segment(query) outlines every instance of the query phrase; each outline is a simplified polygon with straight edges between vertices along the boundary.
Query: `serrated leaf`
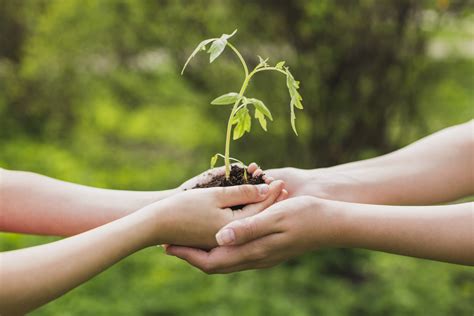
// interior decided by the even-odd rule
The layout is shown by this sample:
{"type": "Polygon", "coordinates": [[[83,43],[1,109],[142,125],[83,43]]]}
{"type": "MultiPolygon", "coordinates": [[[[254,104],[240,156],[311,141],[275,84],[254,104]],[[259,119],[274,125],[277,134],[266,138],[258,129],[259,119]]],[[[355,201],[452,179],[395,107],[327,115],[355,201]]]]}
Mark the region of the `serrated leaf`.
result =
{"type": "Polygon", "coordinates": [[[271,120],[273,121],[273,119],[272,115],[270,111],[261,100],[253,98],[252,98],[247,99],[247,100],[249,104],[253,104],[255,107],[255,109],[257,109],[261,112],[271,120]]]}
{"type": "Polygon", "coordinates": [[[211,169],[214,168],[217,162],[218,158],[218,154],[214,155],[211,159],[210,166],[211,169]]]}
{"type": "Polygon", "coordinates": [[[183,74],[185,69],[191,60],[196,54],[202,50],[205,50],[206,45],[215,40],[217,39],[215,38],[211,38],[213,39],[206,39],[199,43],[192,53],[188,58],[182,69],[181,74],[183,74]]]}
{"type": "Polygon", "coordinates": [[[244,135],[245,132],[244,125],[242,122],[238,122],[238,124],[234,127],[233,134],[233,140],[236,140],[240,138],[244,135]]]}
{"type": "Polygon", "coordinates": [[[246,107],[242,107],[234,116],[232,122],[233,125],[236,124],[233,131],[233,139],[236,140],[243,136],[244,135],[246,131],[250,131],[250,127],[251,127],[249,122],[250,118],[248,109],[246,107]]]}
{"type": "Polygon", "coordinates": [[[302,98],[300,94],[298,92],[294,97],[294,103],[295,107],[297,107],[299,109],[303,109],[302,98]]]}
{"type": "Polygon", "coordinates": [[[245,112],[248,112],[248,109],[245,107],[241,107],[233,116],[232,121],[232,125],[237,124],[238,122],[243,120],[245,116],[245,112]]]}
{"type": "Polygon", "coordinates": [[[239,94],[234,92],[230,92],[230,93],[225,94],[218,97],[211,101],[211,104],[216,105],[224,105],[233,104],[238,100],[239,94]]]}
{"type": "Polygon", "coordinates": [[[291,115],[290,119],[292,128],[296,135],[298,135],[296,128],[296,122],[295,107],[299,109],[303,109],[302,100],[302,98],[298,91],[299,87],[299,81],[296,81],[290,72],[288,67],[284,67],[287,77],[287,85],[290,96],[291,101],[290,102],[290,107],[291,115]]]}
{"type": "Polygon", "coordinates": [[[227,44],[227,40],[236,34],[237,30],[236,28],[233,33],[229,34],[222,34],[220,38],[215,40],[212,44],[208,51],[210,55],[210,63],[212,63],[215,59],[221,55],[225,48],[227,44]]]}
{"type": "Polygon", "coordinates": [[[285,61],[281,61],[277,63],[275,67],[276,68],[282,70],[285,63],[285,61]]]}
{"type": "Polygon", "coordinates": [[[265,115],[256,108],[255,109],[255,117],[259,122],[261,126],[264,131],[267,131],[267,122],[265,118],[265,115]]]}

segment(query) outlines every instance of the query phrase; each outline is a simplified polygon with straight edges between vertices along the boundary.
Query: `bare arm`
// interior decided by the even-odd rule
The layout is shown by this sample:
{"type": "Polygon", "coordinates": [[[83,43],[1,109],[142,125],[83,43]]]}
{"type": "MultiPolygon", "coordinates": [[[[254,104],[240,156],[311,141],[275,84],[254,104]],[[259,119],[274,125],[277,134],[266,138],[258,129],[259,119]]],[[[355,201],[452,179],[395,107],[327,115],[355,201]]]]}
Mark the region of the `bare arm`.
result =
{"type": "Polygon", "coordinates": [[[344,202],[334,202],[333,208],[339,208],[343,217],[341,221],[341,246],[348,247],[369,249],[416,257],[469,265],[474,265],[474,203],[466,203],[450,205],[432,206],[389,206],[343,203],[344,202]]]}
{"type": "Polygon", "coordinates": [[[173,190],[144,192],[101,189],[71,183],[28,172],[4,170],[0,168],[0,231],[63,236],[70,236],[99,226],[124,216],[149,204],[167,197],[177,192],[177,188],[173,190]]]}
{"type": "Polygon", "coordinates": [[[420,140],[406,147],[392,153],[375,158],[323,169],[305,170],[290,168],[276,169],[267,171],[268,175],[285,181],[289,192],[290,196],[309,195],[330,199],[361,203],[411,205],[433,204],[453,200],[474,194],[474,120],[470,122],[448,128],[420,140]]]}
{"type": "Polygon", "coordinates": [[[172,246],[168,248],[167,252],[180,258],[208,273],[226,273],[250,269],[267,268],[306,252],[322,248],[341,247],[362,248],[416,257],[469,265],[474,265],[474,203],[438,206],[392,206],[359,204],[326,200],[305,196],[300,196],[275,204],[257,215],[232,222],[221,229],[216,237],[221,246],[213,249],[209,252],[186,247],[172,246]]]}
{"type": "Polygon", "coordinates": [[[194,190],[174,195],[170,198],[159,201],[119,219],[89,231],[53,243],[0,254],[0,315],[23,314],[62,295],[73,288],[88,280],[123,258],[141,249],[152,245],[168,243],[198,247],[212,247],[217,245],[214,236],[218,229],[232,220],[255,214],[272,204],[281,193],[283,186],[282,181],[274,181],[269,186],[265,184],[258,186],[247,185],[229,188],[218,188],[194,190]],[[248,204],[242,211],[235,213],[231,211],[230,206],[248,204]]]}

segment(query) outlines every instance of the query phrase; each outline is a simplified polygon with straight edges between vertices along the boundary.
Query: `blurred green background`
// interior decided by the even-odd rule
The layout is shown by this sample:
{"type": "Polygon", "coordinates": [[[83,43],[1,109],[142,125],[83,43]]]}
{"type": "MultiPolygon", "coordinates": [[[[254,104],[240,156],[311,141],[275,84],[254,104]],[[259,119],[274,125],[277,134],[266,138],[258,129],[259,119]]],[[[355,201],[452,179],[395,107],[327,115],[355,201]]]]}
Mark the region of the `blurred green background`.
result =
{"type": "MultiPolygon", "coordinates": [[[[275,115],[267,134],[257,127],[248,135],[232,144],[232,155],[246,162],[257,161],[265,168],[288,166],[318,168],[386,153],[446,126],[464,122],[474,117],[474,7],[472,1],[382,1],[371,0],[349,1],[265,1],[77,0],[0,0],[0,167],[27,170],[86,185],[120,189],[154,190],[174,187],[208,167],[210,155],[223,150],[228,109],[208,105],[214,97],[238,89],[242,75],[238,61],[228,52],[210,66],[205,54],[198,56],[183,77],[179,72],[188,55],[202,39],[239,30],[233,41],[252,65],[257,63],[257,54],[275,61],[286,60],[296,78],[301,80],[305,111],[296,113],[300,137],[292,135],[289,120],[288,98],[284,78],[275,74],[263,74],[252,82],[248,93],[263,100],[275,115]]],[[[360,250],[327,250],[306,255],[272,269],[209,277],[155,248],[131,256],[91,281],[37,311],[33,315],[432,315],[473,315],[474,278],[471,270],[465,267],[360,250]]],[[[55,238],[0,233],[0,251],[50,242],[55,238]]]]}

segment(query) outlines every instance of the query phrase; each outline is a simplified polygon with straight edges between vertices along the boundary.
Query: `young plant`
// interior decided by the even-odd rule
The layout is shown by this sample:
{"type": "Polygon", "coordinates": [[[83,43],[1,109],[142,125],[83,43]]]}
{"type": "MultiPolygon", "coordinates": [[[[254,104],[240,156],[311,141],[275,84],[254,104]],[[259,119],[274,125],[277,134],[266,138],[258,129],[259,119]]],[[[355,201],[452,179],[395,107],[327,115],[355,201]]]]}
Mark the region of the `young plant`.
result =
{"type": "Polygon", "coordinates": [[[272,66],[268,64],[268,58],[264,59],[258,56],[259,62],[250,72],[247,64],[239,51],[228,40],[237,33],[237,29],[232,34],[224,34],[218,38],[207,39],[199,43],[187,60],[182,70],[182,74],[192,58],[198,53],[202,51],[207,51],[210,55],[210,63],[220,56],[227,46],[232,50],[241,62],[245,76],[239,92],[230,92],[220,96],[213,100],[210,104],[217,105],[233,105],[230,115],[228,120],[224,155],[218,153],[211,158],[211,168],[214,167],[219,157],[224,158],[225,166],[225,177],[229,180],[230,170],[230,160],[242,163],[238,160],[230,157],[230,149],[231,133],[233,141],[241,138],[246,132],[250,132],[251,128],[251,118],[249,108],[253,106],[254,110],[254,116],[258,121],[263,130],[267,132],[267,118],[272,121],[273,117],[270,111],[260,99],[245,97],[245,92],[252,77],[256,74],[265,71],[276,71],[286,76],[286,82],[290,97],[290,120],[293,131],[297,136],[295,109],[303,109],[302,98],[298,91],[299,87],[299,81],[296,81],[283,60],[272,66]],[[209,49],[205,48],[210,44],[209,49]]]}

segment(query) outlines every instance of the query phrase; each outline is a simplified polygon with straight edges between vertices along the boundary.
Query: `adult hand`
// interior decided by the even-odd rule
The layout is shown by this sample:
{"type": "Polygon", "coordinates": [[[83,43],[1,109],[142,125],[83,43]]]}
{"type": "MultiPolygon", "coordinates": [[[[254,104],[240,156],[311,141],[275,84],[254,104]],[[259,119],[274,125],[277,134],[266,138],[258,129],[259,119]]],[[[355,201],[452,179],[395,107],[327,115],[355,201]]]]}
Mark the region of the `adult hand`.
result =
{"type": "Polygon", "coordinates": [[[167,253],[180,258],[207,273],[227,273],[250,269],[267,268],[305,252],[328,246],[337,246],[339,233],[338,210],[331,206],[331,201],[323,200],[307,196],[301,196],[280,202],[253,216],[231,222],[219,231],[216,238],[220,246],[209,251],[210,252],[186,247],[172,246],[167,247],[167,253]]]}
{"type": "Polygon", "coordinates": [[[351,202],[362,202],[359,196],[353,194],[351,188],[355,187],[357,184],[353,178],[343,171],[338,171],[333,168],[325,168],[308,170],[289,167],[284,168],[270,169],[265,171],[264,179],[268,180],[279,179],[285,181],[285,187],[289,194],[289,198],[306,195],[324,199],[337,200],[351,202]]]}
{"type": "Polygon", "coordinates": [[[151,242],[155,244],[165,244],[184,245],[209,249],[218,245],[214,236],[219,229],[231,221],[254,215],[263,210],[275,202],[282,192],[284,184],[282,181],[273,181],[270,185],[266,184],[256,185],[243,185],[239,186],[189,190],[153,204],[146,208],[153,214],[152,220],[156,221],[156,232],[157,236],[153,236],[151,242]],[[238,205],[246,205],[242,210],[232,211],[230,207],[238,205]]]}

